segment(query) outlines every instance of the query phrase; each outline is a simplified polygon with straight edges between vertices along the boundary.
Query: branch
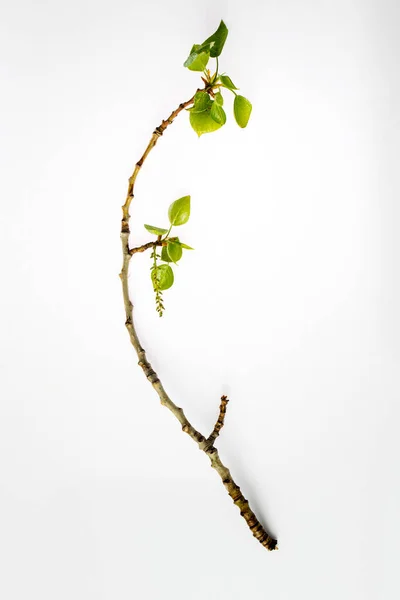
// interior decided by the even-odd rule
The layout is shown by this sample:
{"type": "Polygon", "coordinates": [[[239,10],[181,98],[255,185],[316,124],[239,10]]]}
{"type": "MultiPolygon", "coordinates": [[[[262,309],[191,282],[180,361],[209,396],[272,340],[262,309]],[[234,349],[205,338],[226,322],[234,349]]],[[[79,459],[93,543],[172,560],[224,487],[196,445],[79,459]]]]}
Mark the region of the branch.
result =
{"type": "MultiPolygon", "coordinates": [[[[126,225],[129,233],[129,210],[131,202],[134,196],[133,192],[136,178],[142,166],[151,150],[153,149],[157,142],[169,125],[173,123],[174,119],[178,116],[180,112],[189,106],[194,103],[194,95],[189,100],[179,105],[177,109],[173,111],[167,119],[162,121],[162,122],[154,131],[146,149],[142,156],[136,164],[133,172],[129,180],[128,189],[125,203],[122,208],[123,212],[123,221],[122,228],[124,228],[124,221],[127,221],[126,225]]],[[[204,91],[208,88],[199,89],[195,92],[204,91]]]]}
{"type": "MultiPolygon", "coordinates": [[[[121,226],[121,235],[123,262],[120,276],[122,283],[122,287],[126,319],[125,323],[129,334],[131,343],[137,353],[139,365],[157,393],[162,405],[169,409],[179,422],[182,428],[209,458],[212,466],[221,478],[222,482],[236,506],[240,509],[240,514],[244,518],[254,537],[265,547],[269,550],[277,549],[277,541],[267,533],[251,509],[248,502],[233,479],[228,468],[222,463],[217,450],[203,435],[192,426],[181,408],[176,405],[167,394],[157,374],[152,367],[140,342],[133,320],[133,307],[129,294],[128,277],[130,260],[134,253],[144,251],[148,244],[135,249],[129,250],[129,238],[130,232],[129,225],[130,217],[129,210],[134,194],[134,187],[137,176],[148,155],[166,129],[183,110],[194,102],[194,96],[189,100],[181,104],[175,111],[155,129],[144,153],[135,166],[129,181],[125,203],[122,208],[123,214],[121,226]]],[[[214,429],[212,436],[218,425],[218,433],[222,426],[217,424],[222,418],[220,407],[220,417],[214,429]]]]}
{"type": "Polygon", "coordinates": [[[219,415],[213,430],[209,437],[207,441],[211,445],[213,445],[221,430],[224,424],[226,413],[227,406],[229,399],[224,394],[221,398],[219,413],[219,415]]]}
{"type": "Polygon", "coordinates": [[[130,255],[132,255],[136,253],[140,253],[145,251],[151,248],[153,248],[157,246],[162,246],[167,244],[161,240],[156,240],[158,241],[149,242],[141,246],[132,248],[129,251],[130,255]]]}

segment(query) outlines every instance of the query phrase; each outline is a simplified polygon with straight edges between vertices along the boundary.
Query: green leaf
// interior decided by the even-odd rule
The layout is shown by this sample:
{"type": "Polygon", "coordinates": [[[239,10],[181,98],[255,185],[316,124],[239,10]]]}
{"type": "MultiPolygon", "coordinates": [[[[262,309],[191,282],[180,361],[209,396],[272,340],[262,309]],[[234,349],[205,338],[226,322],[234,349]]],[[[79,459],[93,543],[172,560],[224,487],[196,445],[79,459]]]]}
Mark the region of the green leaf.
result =
{"type": "Polygon", "coordinates": [[[221,75],[220,78],[220,80],[223,85],[223,86],[232,91],[235,90],[239,89],[233,83],[229,76],[225,75],[221,75]]]}
{"type": "Polygon", "coordinates": [[[183,65],[193,71],[203,71],[208,63],[209,57],[216,57],[220,55],[224,46],[228,33],[228,29],[222,20],[216,32],[200,45],[196,44],[193,45],[188,57],[183,65]]]}
{"type": "Polygon", "coordinates": [[[210,115],[215,122],[221,124],[219,125],[224,125],[226,122],[226,115],[224,109],[215,102],[213,102],[210,112],[210,115]]]}
{"type": "Polygon", "coordinates": [[[156,267],[158,268],[152,270],[151,277],[153,284],[154,289],[156,289],[155,281],[156,283],[157,281],[159,290],[164,290],[168,289],[173,285],[174,281],[174,275],[171,267],[167,264],[162,264],[156,267]]]}
{"type": "Polygon", "coordinates": [[[181,242],[178,237],[177,237],[170,238],[171,241],[178,244],[183,248],[191,250],[195,250],[193,248],[181,242]]]}
{"type": "MultiPolygon", "coordinates": [[[[171,225],[177,226],[185,224],[189,220],[190,212],[190,196],[185,196],[173,202],[169,207],[168,214],[171,225]]],[[[197,115],[193,115],[197,117],[204,113],[200,113],[197,115]]],[[[192,117],[192,114],[190,116],[192,117]]]]}
{"type": "Polygon", "coordinates": [[[210,51],[207,49],[207,45],[204,49],[199,45],[193,45],[189,55],[184,64],[184,66],[193,71],[203,71],[207,65],[210,55],[210,51]]]}
{"type": "Polygon", "coordinates": [[[151,233],[158,236],[166,234],[168,231],[168,230],[150,225],[145,224],[144,227],[151,233]]]}
{"type": "Polygon", "coordinates": [[[196,113],[202,112],[206,110],[211,107],[212,101],[208,93],[202,91],[196,93],[194,97],[194,106],[187,110],[191,112],[196,113]]]}
{"type": "Polygon", "coordinates": [[[168,250],[167,246],[163,246],[161,252],[161,260],[165,262],[176,262],[181,259],[182,253],[182,248],[190,250],[193,250],[193,248],[181,242],[178,237],[168,239],[168,250]],[[177,245],[180,249],[180,253],[176,248],[177,245]]]}
{"type": "Polygon", "coordinates": [[[205,52],[210,53],[211,49],[211,47],[216,43],[213,41],[209,43],[204,42],[200,45],[194,45],[194,48],[193,46],[192,51],[194,51],[198,54],[205,52]]]}
{"type": "Polygon", "coordinates": [[[181,259],[182,255],[182,248],[180,244],[176,242],[170,241],[169,240],[167,248],[167,252],[171,261],[175,263],[176,263],[181,259]]]}
{"type": "Polygon", "coordinates": [[[165,262],[172,262],[168,254],[167,247],[165,246],[163,246],[161,252],[161,260],[165,262]]]}
{"type": "Polygon", "coordinates": [[[218,57],[221,53],[228,35],[228,30],[224,22],[221,20],[220,24],[217,30],[208,38],[203,42],[202,46],[209,44],[211,45],[210,52],[211,57],[218,57]]]}
{"type": "Polygon", "coordinates": [[[241,128],[245,128],[247,126],[251,113],[252,109],[252,105],[249,100],[244,97],[240,95],[236,95],[234,102],[234,115],[237,123],[241,128]]]}
{"type": "Polygon", "coordinates": [[[215,102],[220,106],[222,106],[224,101],[222,94],[219,92],[218,91],[215,95],[215,102]]]}
{"type": "Polygon", "coordinates": [[[212,118],[209,110],[198,113],[190,112],[190,123],[192,127],[199,137],[203,134],[212,132],[218,130],[223,124],[218,123],[212,118]]]}

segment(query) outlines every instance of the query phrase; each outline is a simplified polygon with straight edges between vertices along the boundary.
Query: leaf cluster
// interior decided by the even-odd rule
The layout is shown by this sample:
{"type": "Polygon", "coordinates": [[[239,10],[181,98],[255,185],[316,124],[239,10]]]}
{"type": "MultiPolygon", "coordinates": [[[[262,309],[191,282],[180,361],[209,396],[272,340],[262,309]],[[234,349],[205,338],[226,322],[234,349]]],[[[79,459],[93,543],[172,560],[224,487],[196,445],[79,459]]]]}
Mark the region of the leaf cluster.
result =
{"type": "Polygon", "coordinates": [[[192,250],[193,248],[180,241],[178,237],[170,235],[173,227],[182,225],[188,222],[190,215],[190,196],[185,196],[175,201],[169,206],[168,215],[170,225],[169,229],[167,229],[146,224],[144,226],[149,232],[157,236],[159,244],[161,247],[161,256],[157,252],[157,248],[155,243],[151,257],[153,260],[151,271],[151,278],[156,300],[156,309],[160,316],[162,316],[164,309],[162,298],[162,292],[172,287],[174,280],[174,273],[170,263],[177,264],[182,257],[184,249],[192,250]]]}
{"type": "Polygon", "coordinates": [[[226,123],[226,114],[223,106],[224,100],[221,91],[226,89],[235,95],[233,109],[234,117],[238,125],[242,128],[246,127],[249,121],[252,109],[252,104],[248,99],[237,93],[238,89],[227,74],[218,74],[218,60],[226,41],[228,34],[228,30],[222,19],[219,26],[214,33],[201,44],[193,44],[188,57],[183,65],[193,71],[203,72],[202,80],[206,85],[205,89],[196,93],[193,106],[188,108],[190,124],[199,137],[205,133],[210,133],[219,129],[226,123]],[[216,70],[213,76],[207,66],[210,57],[216,58],[216,70]]]}

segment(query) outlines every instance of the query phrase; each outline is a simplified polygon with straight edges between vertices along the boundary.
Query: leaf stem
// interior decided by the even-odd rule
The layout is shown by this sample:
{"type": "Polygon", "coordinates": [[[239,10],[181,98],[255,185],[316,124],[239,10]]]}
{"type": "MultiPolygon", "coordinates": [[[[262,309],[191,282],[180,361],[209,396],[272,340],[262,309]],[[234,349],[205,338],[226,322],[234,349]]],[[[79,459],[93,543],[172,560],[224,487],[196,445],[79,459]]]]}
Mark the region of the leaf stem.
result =
{"type": "Polygon", "coordinates": [[[172,229],[173,225],[171,224],[167,233],[166,233],[164,238],[162,239],[165,240],[168,238],[168,237],[172,229]]]}

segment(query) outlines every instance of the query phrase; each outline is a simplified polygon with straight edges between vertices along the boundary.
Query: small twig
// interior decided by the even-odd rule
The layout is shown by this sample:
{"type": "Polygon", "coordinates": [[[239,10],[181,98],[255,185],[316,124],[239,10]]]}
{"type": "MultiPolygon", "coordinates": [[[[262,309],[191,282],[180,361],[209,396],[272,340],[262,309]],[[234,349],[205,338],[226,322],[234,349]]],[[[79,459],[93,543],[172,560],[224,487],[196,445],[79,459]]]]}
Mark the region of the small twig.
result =
{"type": "Polygon", "coordinates": [[[141,246],[132,248],[129,250],[129,254],[132,255],[136,253],[140,253],[157,246],[162,246],[167,244],[161,240],[158,240],[153,242],[149,242],[141,246]]]}
{"type": "Polygon", "coordinates": [[[212,432],[207,440],[210,445],[213,445],[221,430],[224,425],[224,422],[226,414],[227,405],[230,400],[224,394],[221,399],[219,411],[219,415],[212,432]]]}

